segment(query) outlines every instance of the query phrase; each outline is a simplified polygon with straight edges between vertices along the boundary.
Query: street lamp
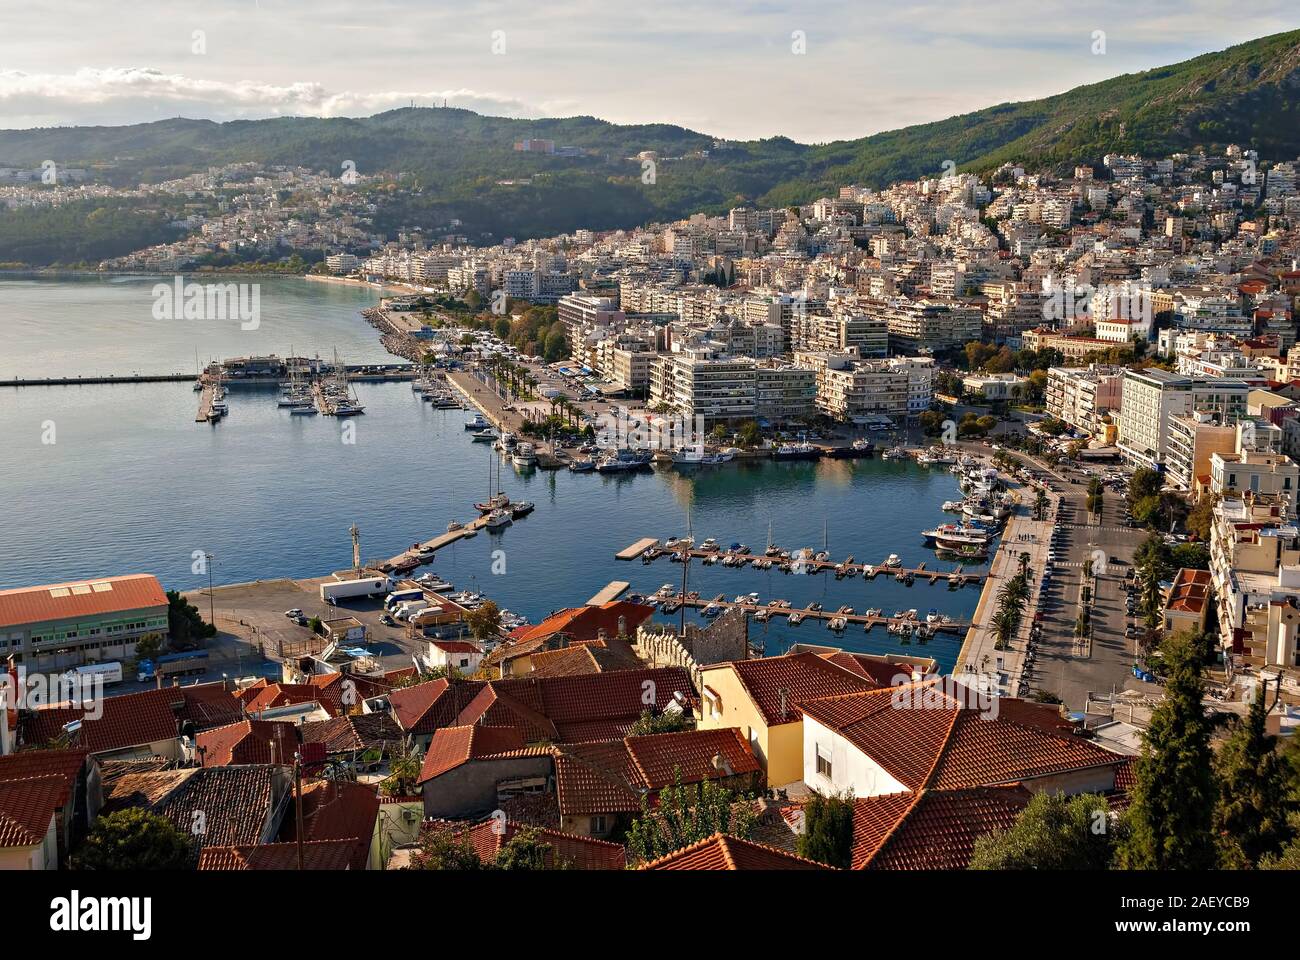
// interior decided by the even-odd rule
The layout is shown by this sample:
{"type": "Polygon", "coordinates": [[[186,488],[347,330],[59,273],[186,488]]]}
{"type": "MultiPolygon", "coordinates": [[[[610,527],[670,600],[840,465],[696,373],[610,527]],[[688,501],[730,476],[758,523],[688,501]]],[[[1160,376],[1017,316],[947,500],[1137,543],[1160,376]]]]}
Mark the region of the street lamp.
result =
{"type": "Polygon", "coordinates": [[[209,584],[210,616],[210,624],[216,629],[214,596],[213,589],[213,568],[214,554],[205,551],[204,556],[208,574],[209,584]]]}

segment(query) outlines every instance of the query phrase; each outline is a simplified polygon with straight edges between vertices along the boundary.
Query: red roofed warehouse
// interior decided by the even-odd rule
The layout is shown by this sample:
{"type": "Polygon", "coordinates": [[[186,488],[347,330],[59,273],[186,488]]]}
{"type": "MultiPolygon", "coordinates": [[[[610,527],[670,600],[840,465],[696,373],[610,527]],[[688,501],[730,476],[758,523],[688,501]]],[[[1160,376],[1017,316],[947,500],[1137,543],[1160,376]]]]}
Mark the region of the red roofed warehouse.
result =
{"type": "Polygon", "coordinates": [[[139,574],[4,590],[0,590],[0,656],[12,656],[31,671],[57,671],[91,662],[133,659],[137,640],[155,633],[165,640],[169,633],[167,597],[156,576],[139,574]]]}

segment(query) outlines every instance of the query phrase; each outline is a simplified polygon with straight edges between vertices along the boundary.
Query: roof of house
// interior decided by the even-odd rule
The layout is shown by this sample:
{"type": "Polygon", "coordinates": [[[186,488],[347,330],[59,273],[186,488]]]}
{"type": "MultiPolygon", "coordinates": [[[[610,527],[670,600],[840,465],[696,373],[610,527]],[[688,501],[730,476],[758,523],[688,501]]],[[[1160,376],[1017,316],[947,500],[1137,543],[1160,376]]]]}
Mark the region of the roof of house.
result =
{"type": "Polygon", "coordinates": [[[1210,584],[1210,571],[1182,568],[1176,574],[1166,602],[1166,610],[1184,612],[1198,615],[1204,611],[1209,600],[1210,584]]]}
{"type": "Polygon", "coordinates": [[[41,843],[49,830],[50,824],[61,803],[60,799],[66,787],[65,777],[52,774],[0,782],[0,847],[28,847],[41,843]]]}
{"type": "Polygon", "coordinates": [[[598,606],[591,605],[564,609],[553,614],[535,626],[523,630],[517,639],[527,642],[563,633],[572,640],[590,640],[599,638],[602,632],[609,637],[618,636],[619,619],[623,617],[626,634],[633,635],[640,624],[653,615],[654,607],[623,600],[614,600],[598,606]]]}
{"type": "Polygon", "coordinates": [[[762,768],[742,733],[733,727],[628,737],[623,740],[559,745],[554,750],[558,805],[563,816],[638,811],[643,799],[674,783],[679,775],[683,785],[757,773],[762,768]]]}
{"type": "Polygon", "coordinates": [[[532,655],[529,676],[541,677],[552,676],[569,676],[596,673],[607,671],[644,669],[644,664],[633,651],[630,642],[617,638],[574,643],[560,649],[541,651],[532,655]]]}
{"type": "Polygon", "coordinates": [[[1071,770],[1119,764],[1124,758],[1058,728],[1061,721],[1055,709],[1006,698],[995,700],[996,711],[965,707],[973,700],[950,683],[937,678],[892,688],[805,702],[805,714],[844,737],[907,789],[971,787],[1012,783],[1071,770]],[[896,698],[905,698],[900,708],[896,698]]]}
{"type": "Polygon", "coordinates": [[[86,768],[87,753],[83,750],[40,749],[36,750],[26,750],[0,757],[0,782],[29,779],[35,777],[57,776],[62,779],[63,787],[58,799],[58,805],[63,808],[74,795],[77,781],[83,774],[86,768]]]}
{"type": "Polygon", "coordinates": [[[925,669],[911,663],[891,661],[875,655],[842,650],[831,653],[821,654],[824,658],[842,668],[882,687],[893,685],[897,683],[910,681],[915,673],[925,674],[925,669]]]}
{"type": "Polygon", "coordinates": [[[293,723],[245,719],[238,722],[198,733],[195,746],[202,752],[202,765],[207,767],[237,764],[270,763],[290,764],[299,746],[298,729],[293,723]]]}
{"type": "Polygon", "coordinates": [[[857,799],[853,801],[853,832],[852,869],[917,869],[962,870],[968,868],[977,838],[995,830],[1008,829],[1029,800],[1029,793],[1018,786],[951,790],[923,790],[857,799]]]}
{"type": "Polygon", "coordinates": [[[124,774],[105,783],[103,814],[132,807],[143,807],[165,817],[200,846],[225,846],[257,843],[264,839],[262,835],[276,798],[275,776],[282,768],[269,765],[236,766],[193,768],[124,774]]]}
{"type": "Polygon", "coordinates": [[[471,760],[522,749],[526,745],[523,732],[515,728],[471,725],[439,728],[433,735],[423,761],[418,783],[422,783],[435,778],[471,760]]]}
{"type": "Polygon", "coordinates": [[[721,833],[716,834],[641,866],[645,870],[829,870],[833,868],[778,849],[721,833]]]}
{"type": "Polygon", "coordinates": [[[327,720],[306,722],[299,726],[299,735],[304,743],[323,743],[327,753],[367,750],[388,743],[397,743],[403,739],[403,732],[389,713],[381,712],[338,717],[327,720]]]}
{"type": "MultiPolygon", "coordinates": [[[[302,785],[302,797],[304,841],[349,841],[351,845],[350,865],[352,869],[365,869],[380,805],[379,797],[374,786],[355,782],[342,782],[331,780],[320,780],[302,785]]],[[[283,840],[297,841],[296,817],[286,817],[283,826],[283,840]]]]}
{"type": "Polygon", "coordinates": [[[730,668],[734,671],[768,725],[797,722],[801,719],[799,705],[808,700],[874,689],[878,686],[874,681],[849,671],[813,652],[804,652],[707,666],[703,668],[704,681],[707,685],[710,670],[730,668]]]}
{"type": "Polygon", "coordinates": [[[168,605],[166,594],[157,578],[148,574],[129,575],[0,590],[0,627],[9,627],[42,622],[92,616],[168,605]]]}
{"type": "Polygon", "coordinates": [[[624,846],[618,844],[556,830],[508,821],[502,824],[493,818],[461,832],[484,864],[494,863],[502,847],[523,830],[536,829],[540,840],[551,847],[545,858],[548,866],[554,868],[557,858],[566,868],[588,870],[622,870],[626,867],[624,846]]]}
{"type": "MultiPolygon", "coordinates": [[[[198,862],[198,870],[298,870],[299,845],[295,842],[265,844],[207,847],[201,851],[198,862]]],[[[301,847],[303,870],[345,870],[354,868],[355,844],[352,840],[320,840],[304,842],[301,847]]]]}
{"type": "Polygon", "coordinates": [[[245,713],[251,715],[279,706],[316,703],[333,718],[344,714],[343,694],[345,689],[344,676],[340,673],[310,676],[307,683],[300,684],[278,683],[254,684],[239,691],[238,697],[242,701],[245,713]]]}
{"type": "Polygon", "coordinates": [[[407,734],[423,735],[431,733],[439,727],[453,725],[458,715],[485,684],[475,681],[450,681],[444,677],[391,691],[388,698],[391,711],[400,728],[407,734]]]}
{"type": "Polygon", "coordinates": [[[625,670],[573,676],[508,678],[486,682],[475,698],[460,713],[455,722],[459,725],[513,726],[524,730],[527,739],[574,743],[622,738],[647,707],[662,710],[680,694],[689,704],[695,697],[689,672],[679,666],[651,669],[625,670]],[[648,695],[654,702],[642,702],[648,695]]]}

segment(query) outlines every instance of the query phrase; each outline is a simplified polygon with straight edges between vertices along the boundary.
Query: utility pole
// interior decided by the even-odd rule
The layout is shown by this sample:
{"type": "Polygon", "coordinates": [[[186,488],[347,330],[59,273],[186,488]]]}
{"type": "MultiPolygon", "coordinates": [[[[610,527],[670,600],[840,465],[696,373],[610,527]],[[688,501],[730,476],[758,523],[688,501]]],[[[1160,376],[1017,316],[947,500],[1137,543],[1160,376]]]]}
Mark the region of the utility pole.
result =
{"type": "Polygon", "coordinates": [[[354,522],[349,529],[352,541],[352,550],[353,558],[354,578],[359,580],[361,567],[360,554],[360,530],[354,522]]]}
{"type": "Polygon", "coordinates": [[[215,609],[213,587],[213,566],[214,556],[209,552],[205,552],[204,556],[208,574],[209,582],[210,616],[210,622],[214,628],[216,628],[215,615],[215,609]]]}
{"type": "Polygon", "coordinates": [[[302,803],[301,778],[301,751],[296,751],[294,759],[293,771],[295,802],[295,810],[297,849],[297,866],[299,871],[304,870],[304,855],[303,842],[304,824],[302,803]]]}

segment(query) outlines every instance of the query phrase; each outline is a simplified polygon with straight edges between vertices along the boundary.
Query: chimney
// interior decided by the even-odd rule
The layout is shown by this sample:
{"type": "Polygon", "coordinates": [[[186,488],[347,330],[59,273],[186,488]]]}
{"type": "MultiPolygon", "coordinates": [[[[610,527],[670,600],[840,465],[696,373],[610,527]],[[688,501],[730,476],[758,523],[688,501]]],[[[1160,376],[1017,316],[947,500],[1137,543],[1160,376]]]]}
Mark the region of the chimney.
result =
{"type": "Polygon", "coordinates": [[[0,756],[8,756],[12,751],[11,734],[9,720],[10,713],[9,702],[12,687],[8,683],[0,684],[0,756]]]}
{"type": "Polygon", "coordinates": [[[618,637],[623,638],[627,636],[627,623],[625,615],[619,615],[617,622],[618,637]]]}

